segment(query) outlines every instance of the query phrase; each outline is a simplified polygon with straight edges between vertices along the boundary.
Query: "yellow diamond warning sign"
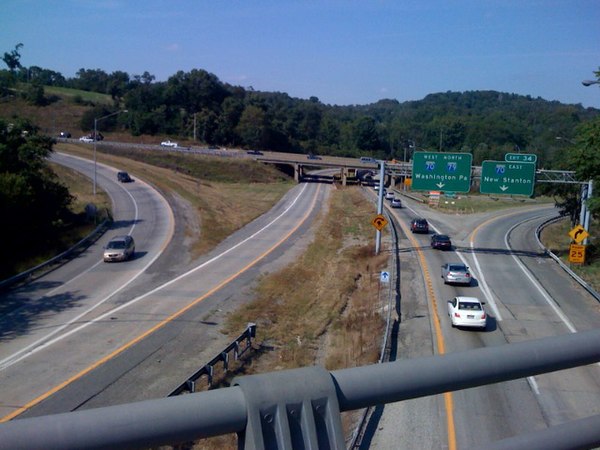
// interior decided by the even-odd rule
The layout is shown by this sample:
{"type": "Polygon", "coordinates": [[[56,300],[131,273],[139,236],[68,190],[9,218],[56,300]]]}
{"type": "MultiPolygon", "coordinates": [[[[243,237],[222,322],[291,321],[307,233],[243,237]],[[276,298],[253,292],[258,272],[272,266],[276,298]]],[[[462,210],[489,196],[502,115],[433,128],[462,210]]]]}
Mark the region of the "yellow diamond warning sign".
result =
{"type": "Polygon", "coordinates": [[[578,244],[579,244],[583,241],[588,237],[589,237],[589,234],[582,225],[577,225],[569,232],[569,236],[578,244]]]}
{"type": "Polygon", "coordinates": [[[381,214],[376,215],[371,222],[374,227],[379,231],[380,231],[386,226],[388,222],[385,217],[381,214]]]}

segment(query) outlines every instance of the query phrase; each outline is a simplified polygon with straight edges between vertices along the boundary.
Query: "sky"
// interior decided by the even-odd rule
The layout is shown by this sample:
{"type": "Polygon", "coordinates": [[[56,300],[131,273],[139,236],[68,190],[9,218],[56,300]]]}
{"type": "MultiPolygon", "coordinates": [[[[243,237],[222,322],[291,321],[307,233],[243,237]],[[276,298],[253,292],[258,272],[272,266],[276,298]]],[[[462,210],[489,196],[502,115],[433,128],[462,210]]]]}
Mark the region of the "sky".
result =
{"type": "Polygon", "coordinates": [[[293,97],[308,99],[313,96],[329,105],[366,105],[385,98],[401,101],[420,100],[431,93],[491,90],[540,97],[547,100],[600,108],[600,85],[584,87],[580,81],[595,78],[594,72],[600,70],[600,0],[295,0],[0,0],[0,55],[12,50],[21,42],[21,65],[47,68],[73,78],[79,69],[101,69],[108,73],[120,70],[135,76],[147,71],[159,81],[165,81],[179,70],[205,69],[227,84],[263,91],[284,92],[293,97]]]}

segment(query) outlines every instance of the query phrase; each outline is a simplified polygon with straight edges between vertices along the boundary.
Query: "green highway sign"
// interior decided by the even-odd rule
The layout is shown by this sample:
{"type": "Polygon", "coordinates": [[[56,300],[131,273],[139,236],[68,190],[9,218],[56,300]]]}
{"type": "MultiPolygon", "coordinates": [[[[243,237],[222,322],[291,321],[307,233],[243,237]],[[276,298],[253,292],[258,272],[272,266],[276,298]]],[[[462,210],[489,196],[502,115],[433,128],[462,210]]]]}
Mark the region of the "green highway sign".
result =
{"type": "Polygon", "coordinates": [[[537,161],[537,155],[533,154],[510,153],[506,153],[508,154],[505,154],[505,161],[508,162],[525,162],[536,163],[537,161]]]}
{"type": "Polygon", "coordinates": [[[412,177],[412,190],[424,190],[428,191],[435,190],[457,192],[469,192],[471,183],[471,171],[472,155],[468,153],[432,152],[416,152],[413,154],[412,177]]]}
{"type": "Polygon", "coordinates": [[[535,163],[525,162],[489,161],[483,161],[482,166],[480,189],[481,194],[495,194],[532,196],[534,191],[536,166],[535,163]]]}

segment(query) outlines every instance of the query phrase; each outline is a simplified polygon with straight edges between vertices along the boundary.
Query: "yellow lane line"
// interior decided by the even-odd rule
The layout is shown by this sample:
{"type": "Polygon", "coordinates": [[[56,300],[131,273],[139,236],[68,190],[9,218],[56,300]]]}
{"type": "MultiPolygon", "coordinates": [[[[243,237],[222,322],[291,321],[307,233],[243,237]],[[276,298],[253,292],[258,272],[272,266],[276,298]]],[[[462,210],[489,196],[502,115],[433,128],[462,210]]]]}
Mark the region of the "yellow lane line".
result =
{"type": "MultiPolygon", "coordinates": [[[[407,237],[411,242],[417,252],[422,270],[426,286],[427,296],[431,303],[433,312],[432,320],[433,324],[438,354],[442,355],[445,354],[445,342],[443,337],[437,305],[437,299],[434,289],[432,279],[427,262],[426,262],[424,253],[421,249],[417,240],[412,235],[412,234],[402,222],[398,220],[398,222],[407,237]]],[[[444,396],[444,402],[446,413],[446,422],[448,438],[448,450],[457,450],[455,424],[453,412],[453,397],[452,392],[447,392],[443,394],[444,396]]]]}
{"type": "Polygon", "coordinates": [[[290,230],[283,238],[262,254],[236,273],[232,275],[203,295],[143,333],[81,371],[43,394],[30,401],[26,404],[13,412],[1,418],[0,423],[8,421],[20,415],[70,384],[79,379],[136,344],[153,333],[179,317],[219,290],[227,284],[249,269],[271,253],[283,243],[305,223],[315,206],[321,186],[319,185],[313,199],[310,207],[302,218],[293,229],[290,230]]]}

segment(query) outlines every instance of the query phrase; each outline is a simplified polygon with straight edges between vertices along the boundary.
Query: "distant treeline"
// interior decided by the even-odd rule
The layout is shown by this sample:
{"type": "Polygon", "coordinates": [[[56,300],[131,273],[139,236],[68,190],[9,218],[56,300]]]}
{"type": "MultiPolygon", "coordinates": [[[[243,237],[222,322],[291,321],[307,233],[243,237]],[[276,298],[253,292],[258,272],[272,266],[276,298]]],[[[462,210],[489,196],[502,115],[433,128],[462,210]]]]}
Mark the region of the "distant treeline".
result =
{"type": "Polygon", "coordinates": [[[204,70],[179,71],[163,83],[147,72],[132,76],[119,70],[109,74],[99,69],[80,69],[74,78],[67,78],[58,72],[34,66],[13,71],[19,81],[40,85],[64,87],[107,94],[114,99],[114,110],[98,104],[84,115],[81,126],[83,130],[93,129],[93,119],[121,108],[129,112],[101,122],[102,129],[127,128],[134,134],[167,135],[179,138],[190,138],[195,135],[198,141],[211,145],[347,156],[369,155],[387,159],[409,159],[414,150],[471,152],[477,165],[486,159],[502,159],[506,152],[524,152],[538,154],[538,167],[551,166],[556,155],[569,139],[573,139],[578,125],[599,115],[600,110],[527,96],[491,91],[448,92],[432,94],[419,101],[400,102],[387,99],[368,105],[339,106],[323,104],[318,98],[300,99],[278,92],[262,92],[221,82],[216,76],[204,70]]]}

